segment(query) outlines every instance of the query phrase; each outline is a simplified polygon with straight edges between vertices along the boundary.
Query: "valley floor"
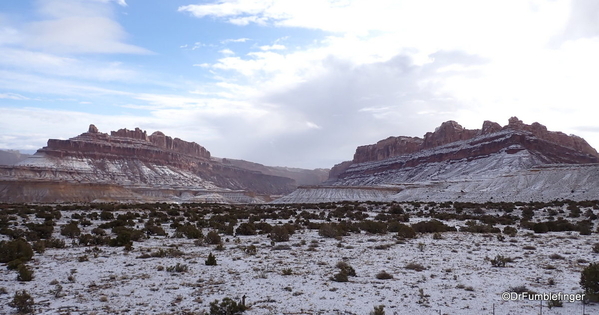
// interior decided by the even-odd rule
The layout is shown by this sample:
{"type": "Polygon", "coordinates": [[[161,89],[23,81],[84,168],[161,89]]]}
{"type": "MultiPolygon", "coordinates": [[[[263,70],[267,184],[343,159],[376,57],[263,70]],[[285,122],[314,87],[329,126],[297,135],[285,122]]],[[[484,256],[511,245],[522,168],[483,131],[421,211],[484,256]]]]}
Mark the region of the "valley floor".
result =
{"type": "MultiPolygon", "coordinates": [[[[163,224],[168,236],[153,236],[133,244],[132,250],[126,251],[121,247],[72,245],[68,238],[66,248],[50,248],[27,263],[34,271],[34,281],[18,282],[14,270],[0,269],[0,287],[4,287],[8,293],[0,295],[0,314],[11,314],[15,309],[7,305],[17,290],[26,290],[35,299],[35,314],[199,314],[210,311],[210,302],[228,297],[239,302],[244,295],[249,309],[243,314],[369,314],[377,305],[384,305],[385,314],[541,314],[584,314],[599,314],[599,305],[564,301],[562,307],[547,308],[549,303],[529,300],[505,301],[500,294],[524,287],[537,293],[554,293],[577,294],[583,292],[579,283],[581,270],[591,262],[599,262],[599,255],[591,250],[597,239],[596,234],[581,235],[577,232],[555,232],[535,234],[521,228],[515,236],[497,237],[502,234],[458,232],[446,232],[438,234],[418,234],[417,238],[400,240],[395,233],[380,234],[352,233],[337,239],[320,236],[318,230],[299,229],[285,242],[274,243],[265,235],[234,236],[222,235],[223,248],[216,250],[214,245],[199,244],[191,239],[172,237],[174,230],[163,224]],[[338,282],[330,280],[339,270],[335,265],[342,260],[355,269],[357,275],[346,282],[338,282]],[[184,253],[178,257],[146,257],[160,250],[176,249],[184,253]],[[505,267],[493,267],[489,260],[499,255],[511,258],[505,267]],[[217,266],[207,266],[205,261],[210,252],[217,258],[217,266]],[[381,270],[393,275],[393,279],[381,280],[376,277],[381,270]],[[252,245],[256,247],[256,253],[246,250],[252,245]],[[176,265],[187,271],[176,272],[176,265]],[[410,264],[424,268],[405,268],[410,264]]],[[[69,223],[72,211],[63,211],[58,226],[69,223]]],[[[445,224],[452,226],[463,226],[465,222],[450,220],[445,224]]],[[[412,215],[409,223],[426,220],[412,215]]],[[[83,233],[97,226],[83,227],[83,233]]],[[[284,220],[268,220],[274,225],[284,220]]]]}

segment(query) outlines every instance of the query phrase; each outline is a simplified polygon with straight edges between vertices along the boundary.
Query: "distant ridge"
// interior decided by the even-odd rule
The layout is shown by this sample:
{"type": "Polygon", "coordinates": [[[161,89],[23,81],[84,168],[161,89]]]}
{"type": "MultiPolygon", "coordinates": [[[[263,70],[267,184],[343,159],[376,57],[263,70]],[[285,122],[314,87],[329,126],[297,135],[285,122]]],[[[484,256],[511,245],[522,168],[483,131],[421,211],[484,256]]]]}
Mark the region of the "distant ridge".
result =
{"type": "Polygon", "coordinates": [[[225,163],[220,159],[212,158],[210,152],[199,144],[167,136],[158,130],[150,135],[139,128],[114,130],[109,134],[100,132],[93,123],[86,132],[67,140],[50,139],[47,146],[40,149],[32,156],[12,166],[0,166],[0,202],[75,202],[108,201],[144,202],[153,201],[198,202],[238,202],[247,203],[268,201],[273,196],[289,193],[297,187],[295,177],[304,174],[308,184],[317,184],[326,178],[327,170],[297,170],[287,171],[244,161],[237,163],[225,163]],[[277,169],[276,174],[268,170],[277,169]],[[251,164],[252,168],[243,167],[251,164]],[[263,171],[257,169],[259,165],[263,171]]]}
{"type": "Polygon", "coordinates": [[[373,200],[421,200],[450,201],[455,200],[484,202],[493,200],[518,201],[565,199],[599,199],[599,174],[598,170],[599,154],[583,138],[549,130],[539,123],[525,124],[515,116],[504,126],[485,120],[481,129],[467,130],[454,121],[443,122],[434,132],[426,133],[423,138],[413,137],[390,137],[375,144],[358,147],[352,161],[343,162],[333,167],[328,180],[320,187],[309,187],[301,188],[277,202],[326,202],[328,194],[336,194],[335,199],[367,200],[372,193],[372,189],[351,195],[352,190],[345,189],[341,192],[333,192],[336,187],[355,187],[357,192],[360,187],[396,187],[401,191],[392,194],[387,191],[373,196],[373,200]]]}

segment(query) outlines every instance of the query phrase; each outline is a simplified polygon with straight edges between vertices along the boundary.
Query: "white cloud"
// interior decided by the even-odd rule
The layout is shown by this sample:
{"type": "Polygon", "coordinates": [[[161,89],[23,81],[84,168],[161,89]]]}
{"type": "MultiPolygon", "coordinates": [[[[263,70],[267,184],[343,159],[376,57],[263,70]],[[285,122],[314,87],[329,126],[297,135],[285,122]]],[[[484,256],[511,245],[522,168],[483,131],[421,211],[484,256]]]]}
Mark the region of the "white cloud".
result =
{"type": "Polygon", "coordinates": [[[24,96],[19,94],[13,93],[0,93],[0,99],[4,99],[19,100],[29,100],[30,98],[24,96]]]}
{"type": "Polygon", "coordinates": [[[266,45],[260,46],[260,49],[264,51],[273,50],[284,50],[287,48],[284,45],[276,44],[272,45],[266,45]]]}
{"type": "Polygon", "coordinates": [[[222,44],[226,44],[231,42],[236,43],[243,43],[250,40],[249,38],[239,38],[237,39],[229,39],[221,40],[221,41],[222,44]]]}
{"type": "Polygon", "coordinates": [[[235,54],[232,50],[228,49],[223,49],[219,51],[221,54],[226,55],[235,55],[235,54]]]}
{"type": "MultiPolygon", "coordinates": [[[[38,12],[44,19],[40,21],[30,22],[22,31],[22,45],[28,48],[39,49],[51,52],[64,53],[110,53],[147,54],[152,52],[146,49],[126,43],[127,34],[119,23],[114,20],[114,13],[106,1],[55,0],[38,1],[38,12]]],[[[121,5],[126,5],[125,1],[116,1],[121,5]]]]}

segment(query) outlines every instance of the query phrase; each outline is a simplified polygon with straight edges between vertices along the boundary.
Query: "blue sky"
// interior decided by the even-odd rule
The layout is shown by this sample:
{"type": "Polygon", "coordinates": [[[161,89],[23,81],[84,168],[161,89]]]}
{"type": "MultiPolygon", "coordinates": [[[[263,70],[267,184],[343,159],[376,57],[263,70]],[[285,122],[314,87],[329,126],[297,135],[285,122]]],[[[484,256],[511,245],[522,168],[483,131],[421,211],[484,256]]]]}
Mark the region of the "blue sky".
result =
{"type": "Polygon", "coordinates": [[[150,133],[156,131],[204,145],[214,156],[245,159],[265,164],[313,168],[326,167],[352,158],[355,148],[395,135],[421,136],[447,120],[455,120],[468,128],[480,128],[484,119],[506,124],[509,117],[516,116],[528,123],[538,121],[551,129],[583,136],[593,147],[599,147],[597,116],[599,67],[599,3],[592,0],[477,1],[317,0],[291,1],[227,0],[211,1],[183,0],[25,0],[0,2],[0,148],[34,150],[45,145],[48,138],[69,138],[84,132],[92,122],[103,132],[124,128],[140,127],[150,133]]]}

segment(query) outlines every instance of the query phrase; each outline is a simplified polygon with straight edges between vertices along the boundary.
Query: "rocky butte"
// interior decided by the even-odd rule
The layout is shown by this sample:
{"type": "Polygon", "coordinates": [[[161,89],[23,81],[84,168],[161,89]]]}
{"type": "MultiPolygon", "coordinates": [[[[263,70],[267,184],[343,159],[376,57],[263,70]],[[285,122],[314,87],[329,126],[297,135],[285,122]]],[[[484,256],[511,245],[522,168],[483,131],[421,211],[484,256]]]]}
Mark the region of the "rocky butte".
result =
{"type": "Polygon", "coordinates": [[[0,167],[0,202],[61,202],[128,201],[150,202],[154,201],[247,203],[269,201],[271,196],[289,193],[297,187],[296,178],[304,184],[317,184],[325,180],[329,170],[310,170],[275,168],[245,161],[214,158],[207,149],[196,143],[170,137],[157,130],[150,135],[138,128],[113,131],[109,134],[100,132],[92,123],[87,132],[67,140],[49,139],[46,147],[41,148],[32,156],[14,165],[0,167]]]}
{"type": "Polygon", "coordinates": [[[516,117],[511,117],[505,127],[490,121],[484,121],[481,129],[466,129],[454,121],[443,122],[434,132],[428,132],[422,137],[390,137],[374,144],[357,147],[353,160],[335,165],[331,170],[329,178],[323,185],[316,187],[303,187],[277,202],[320,202],[337,200],[458,201],[486,202],[491,201],[525,201],[565,199],[599,199],[599,154],[583,138],[549,130],[539,123],[525,124],[516,117]]]}

